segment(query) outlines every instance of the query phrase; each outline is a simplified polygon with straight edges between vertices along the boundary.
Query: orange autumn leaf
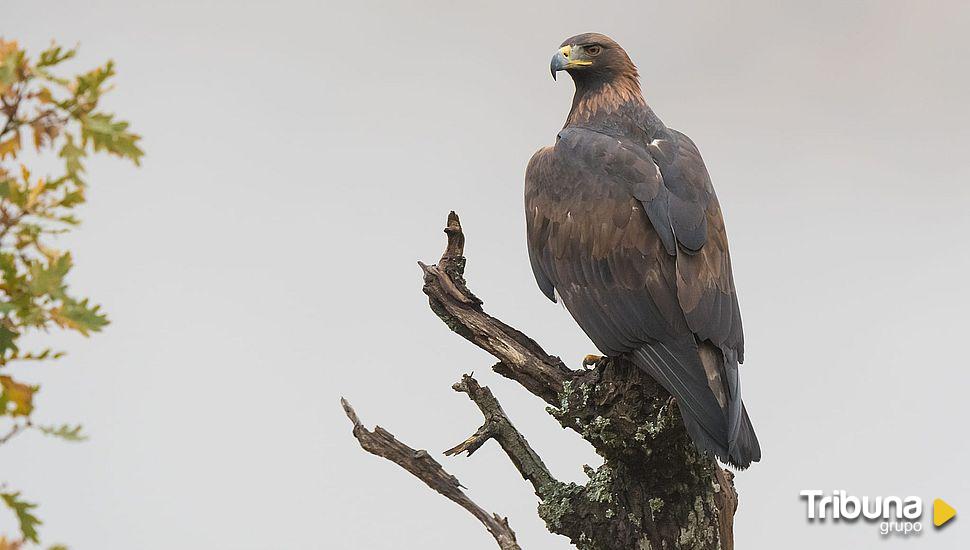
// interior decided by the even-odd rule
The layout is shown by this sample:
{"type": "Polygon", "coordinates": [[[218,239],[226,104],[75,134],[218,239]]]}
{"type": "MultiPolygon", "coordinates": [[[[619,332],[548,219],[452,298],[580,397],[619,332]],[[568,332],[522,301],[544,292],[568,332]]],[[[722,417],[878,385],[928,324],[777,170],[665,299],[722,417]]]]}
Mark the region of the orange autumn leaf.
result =
{"type": "Polygon", "coordinates": [[[8,156],[15,158],[21,146],[21,140],[20,133],[16,132],[13,136],[4,141],[0,142],[0,160],[2,160],[8,156]]]}
{"type": "Polygon", "coordinates": [[[3,394],[0,397],[0,401],[6,402],[11,414],[15,416],[26,416],[30,414],[33,408],[32,400],[36,387],[24,384],[15,381],[9,376],[0,376],[0,386],[3,390],[3,394]]]}

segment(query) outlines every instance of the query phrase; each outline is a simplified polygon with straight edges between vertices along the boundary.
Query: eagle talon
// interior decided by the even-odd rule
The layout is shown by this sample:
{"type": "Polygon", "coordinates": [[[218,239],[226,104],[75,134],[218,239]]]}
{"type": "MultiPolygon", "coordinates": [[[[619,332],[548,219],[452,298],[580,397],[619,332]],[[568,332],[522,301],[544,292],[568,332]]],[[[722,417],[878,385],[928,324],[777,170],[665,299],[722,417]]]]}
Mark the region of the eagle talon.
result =
{"type": "Polygon", "coordinates": [[[584,368],[594,367],[601,361],[606,358],[603,356],[589,354],[584,357],[582,364],[584,368]]]}

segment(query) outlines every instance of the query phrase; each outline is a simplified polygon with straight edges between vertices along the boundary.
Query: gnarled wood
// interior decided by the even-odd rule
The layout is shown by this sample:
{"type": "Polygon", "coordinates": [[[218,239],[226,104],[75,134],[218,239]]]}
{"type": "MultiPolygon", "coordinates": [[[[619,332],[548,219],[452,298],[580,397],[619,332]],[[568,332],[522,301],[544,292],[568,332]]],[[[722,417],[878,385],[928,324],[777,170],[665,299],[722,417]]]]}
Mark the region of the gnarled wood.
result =
{"type": "Polygon", "coordinates": [[[399,441],[389,432],[378,426],[372,431],[365,429],[352,406],[342,397],[341,404],[346,414],[353,424],[353,433],[363,449],[370,453],[387,459],[397,464],[425,483],[431,488],[466,509],[483,524],[502,550],[521,550],[509,525],[507,519],[495,514],[490,514],[473,502],[461,489],[461,485],[457,478],[445,471],[441,465],[424,450],[416,450],[399,441]]]}
{"type": "Polygon", "coordinates": [[[553,478],[523,436],[514,427],[491,392],[467,374],[454,388],[469,395],[485,416],[485,424],[466,440],[445,454],[472,453],[492,438],[498,441],[524,478],[531,482],[540,500],[538,511],[551,532],[567,536],[577,547],[587,549],[733,549],[733,520],[738,501],[731,472],[721,469],[713,459],[698,452],[688,436],[675,402],[663,388],[635,365],[620,359],[603,359],[590,370],[570,370],[559,358],[545,352],[533,339],[483,311],[482,301],[469,290],[465,279],[464,235],[457,215],[453,212],[448,216],[446,251],[436,265],[419,264],[424,272],[424,290],[431,308],[450,329],[500,360],[492,370],[517,382],[550,405],[547,409],[564,427],[579,433],[605,460],[599,468],[584,467],[590,479],[586,484],[564,483],[553,478]]]}

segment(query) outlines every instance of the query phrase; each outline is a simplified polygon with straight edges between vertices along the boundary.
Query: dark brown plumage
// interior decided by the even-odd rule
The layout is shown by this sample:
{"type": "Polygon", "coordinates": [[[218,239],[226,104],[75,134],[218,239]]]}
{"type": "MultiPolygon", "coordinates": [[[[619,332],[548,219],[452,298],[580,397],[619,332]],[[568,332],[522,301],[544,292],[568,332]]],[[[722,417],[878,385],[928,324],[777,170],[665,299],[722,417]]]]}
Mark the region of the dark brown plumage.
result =
{"type": "Polygon", "coordinates": [[[585,34],[568,39],[553,59],[552,71],[567,70],[577,88],[568,118],[554,146],[541,149],[530,161],[526,175],[525,199],[529,254],[535,276],[542,291],[555,302],[557,293],[572,316],[605,356],[624,356],[635,362],[675,396],[695,445],[742,469],[760,458],[760,447],[741,400],[738,364],[743,361],[743,334],[726,235],[720,208],[705,166],[695,145],[686,135],[666,127],[642,99],[636,68],[620,45],[600,34],[585,34]]]}

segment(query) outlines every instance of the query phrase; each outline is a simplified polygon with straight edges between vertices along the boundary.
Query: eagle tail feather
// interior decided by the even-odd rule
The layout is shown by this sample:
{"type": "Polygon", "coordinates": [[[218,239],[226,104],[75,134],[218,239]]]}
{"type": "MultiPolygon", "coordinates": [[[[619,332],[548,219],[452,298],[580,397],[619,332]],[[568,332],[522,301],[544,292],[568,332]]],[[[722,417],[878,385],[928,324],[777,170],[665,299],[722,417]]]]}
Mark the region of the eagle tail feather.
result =
{"type": "Polygon", "coordinates": [[[761,448],[752,424],[748,416],[746,409],[742,402],[741,409],[741,417],[736,439],[730,450],[730,463],[740,469],[748,467],[751,463],[760,461],[761,457],[761,448]]]}
{"type": "Polygon", "coordinates": [[[751,462],[760,460],[760,448],[752,426],[742,403],[739,398],[740,414],[728,414],[733,422],[729,421],[710,388],[699,359],[694,359],[695,365],[684,365],[685,359],[689,357],[697,357],[696,351],[675,348],[659,343],[638,348],[631,353],[633,361],[672,394],[676,398],[687,430],[696,446],[702,451],[709,451],[721,461],[740,469],[747,468],[751,462]]]}
{"type": "Polygon", "coordinates": [[[728,428],[724,415],[714,396],[710,391],[700,363],[694,368],[686,368],[676,356],[668,347],[658,343],[657,345],[646,345],[633,351],[632,356],[635,363],[650,375],[677,399],[678,405],[692,439],[700,449],[712,452],[723,461],[727,461],[729,455],[727,438],[728,428]]]}

